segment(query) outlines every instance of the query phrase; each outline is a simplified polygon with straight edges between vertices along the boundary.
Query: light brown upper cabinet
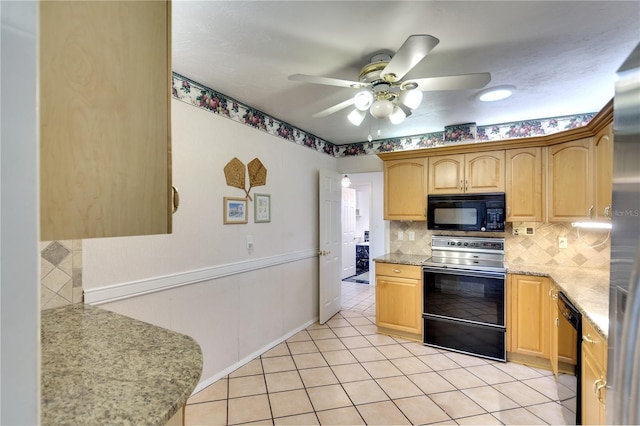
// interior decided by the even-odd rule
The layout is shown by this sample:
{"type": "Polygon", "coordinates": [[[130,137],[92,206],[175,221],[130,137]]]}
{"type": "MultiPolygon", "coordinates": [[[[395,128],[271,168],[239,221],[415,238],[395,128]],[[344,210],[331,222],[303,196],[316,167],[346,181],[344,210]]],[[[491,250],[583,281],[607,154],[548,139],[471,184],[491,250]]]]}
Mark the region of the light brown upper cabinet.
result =
{"type": "Polygon", "coordinates": [[[415,159],[384,161],[384,220],[403,220],[426,221],[427,158],[416,158],[415,159]]]}
{"type": "Polygon", "coordinates": [[[611,217],[612,189],[613,148],[613,122],[596,134],[594,139],[595,159],[595,206],[593,214],[595,218],[603,219],[611,217]]]}
{"type": "Polygon", "coordinates": [[[549,181],[548,222],[569,222],[593,218],[594,213],[593,178],[593,138],[584,138],[579,140],[553,145],[548,148],[548,177],[549,181]]]}
{"type": "Polygon", "coordinates": [[[504,192],[505,188],[505,154],[504,150],[499,150],[464,154],[435,156],[429,158],[428,194],[477,193],[504,192]]]}
{"type": "Polygon", "coordinates": [[[542,148],[538,147],[533,148],[511,149],[506,151],[506,191],[507,221],[531,221],[540,222],[544,221],[543,173],[542,148]]]}
{"type": "Polygon", "coordinates": [[[40,90],[40,205],[41,239],[45,240],[158,234],[171,233],[171,173],[170,134],[171,59],[170,43],[171,7],[170,2],[158,1],[141,2],[41,1],[40,5],[39,58],[40,90]]]}

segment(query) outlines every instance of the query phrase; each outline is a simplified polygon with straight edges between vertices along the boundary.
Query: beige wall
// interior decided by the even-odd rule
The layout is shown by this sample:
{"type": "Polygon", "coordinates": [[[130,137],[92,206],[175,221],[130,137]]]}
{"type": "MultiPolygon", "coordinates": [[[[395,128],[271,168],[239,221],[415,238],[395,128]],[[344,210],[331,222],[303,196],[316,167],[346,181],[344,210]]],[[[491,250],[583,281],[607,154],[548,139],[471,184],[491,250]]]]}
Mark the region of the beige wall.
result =
{"type": "Polygon", "coordinates": [[[83,240],[83,285],[88,299],[99,300],[104,294],[122,291],[122,300],[96,302],[102,307],[192,336],[202,346],[204,357],[203,382],[209,381],[291,332],[318,318],[317,248],[318,244],[318,169],[337,170],[336,159],[213,113],[173,99],[172,118],[173,182],[180,192],[180,207],[174,218],[173,234],[152,236],[83,240]],[[271,195],[271,223],[253,223],[253,202],[248,205],[248,224],[223,225],[223,196],[244,197],[244,192],[225,183],[224,167],[235,156],[245,164],[258,157],[267,169],[267,184],[250,190],[252,195],[257,192],[271,195]],[[247,249],[247,236],[253,239],[253,251],[247,249]]]}

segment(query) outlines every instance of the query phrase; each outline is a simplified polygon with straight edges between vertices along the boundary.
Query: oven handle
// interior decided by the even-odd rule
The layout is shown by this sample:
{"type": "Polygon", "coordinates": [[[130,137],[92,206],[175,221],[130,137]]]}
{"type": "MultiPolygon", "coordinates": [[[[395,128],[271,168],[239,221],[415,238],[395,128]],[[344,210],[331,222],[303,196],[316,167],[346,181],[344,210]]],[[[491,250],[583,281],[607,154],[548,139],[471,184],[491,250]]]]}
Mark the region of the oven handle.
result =
{"type": "Polygon", "coordinates": [[[475,277],[484,278],[493,278],[506,279],[506,272],[475,271],[470,270],[466,269],[459,269],[452,267],[433,267],[423,266],[423,272],[438,273],[444,273],[454,275],[475,277]]]}

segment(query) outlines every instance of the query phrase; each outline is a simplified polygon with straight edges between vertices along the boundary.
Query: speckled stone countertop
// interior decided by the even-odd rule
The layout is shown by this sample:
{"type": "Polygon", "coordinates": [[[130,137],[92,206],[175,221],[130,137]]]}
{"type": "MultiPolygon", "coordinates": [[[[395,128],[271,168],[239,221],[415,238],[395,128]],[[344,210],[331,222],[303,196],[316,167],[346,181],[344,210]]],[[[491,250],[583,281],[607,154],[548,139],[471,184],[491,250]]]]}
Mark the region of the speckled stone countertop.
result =
{"type": "Polygon", "coordinates": [[[46,425],[115,425],[164,425],[185,403],[200,379],[203,363],[201,350],[198,344],[190,337],[99,308],[82,303],[41,311],[41,424],[46,425]]]}
{"type": "Polygon", "coordinates": [[[389,263],[399,264],[414,265],[421,266],[423,263],[430,256],[422,255],[398,254],[388,254],[372,259],[376,262],[389,263]]]}
{"type": "MultiPolygon", "coordinates": [[[[568,297],[571,301],[606,339],[608,335],[609,313],[609,269],[605,270],[590,268],[560,267],[541,265],[507,265],[507,272],[517,274],[543,276],[549,277],[568,297]]],[[[429,256],[421,255],[393,254],[386,254],[372,260],[377,262],[416,265],[420,265],[429,256]]]]}

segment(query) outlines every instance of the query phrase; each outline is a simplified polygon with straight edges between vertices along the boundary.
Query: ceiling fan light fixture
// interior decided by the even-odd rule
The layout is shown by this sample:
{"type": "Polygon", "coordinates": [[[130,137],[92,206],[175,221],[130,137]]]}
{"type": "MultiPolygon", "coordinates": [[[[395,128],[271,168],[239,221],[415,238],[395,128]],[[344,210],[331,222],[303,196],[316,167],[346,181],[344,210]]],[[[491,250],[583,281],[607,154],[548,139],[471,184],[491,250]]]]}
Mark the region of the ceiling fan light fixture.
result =
{"type": "Polygon", "coordinates": [[[361,111],[367,111],[371,106],[374,100],[373,94],[369,90],[365,90],[357,93],[354,97],[354,104],[357,109],[361,111]]]}
{"type": "Polygon", "coordinates": [[[354,125],[356,126],[360,126],[364,120],[366,116],[366,110],[362,111],[358,109],[354,109],[351,113],[349,113],[347,117],[350,122],[354,125]]]}
{"type": "Polygon", "coordinates": [[[423,92],[416,90],[403,90],[399,96],[399,101],[411,109],[415,109],[421,104],[423,97],[423,92]]]}
{"type": "Polygon", "coordinates": [[[386,99],[382,98],[383,99],[378,99],[371,104],[370,112],[372,116],[378,119],[383,119],[389,117],[393,112],[394,107],[393,103],[386,99]]]}
{"type": "Polygon", "coordinates": [[[498,86],[485,90],[481,91],[477,96],[478,100],[485,102],[490,102],[499,101],[507,98],[511,96],[513,92],[514,88],[513,86],[498,86]]]}
{"type": "Polygon", "coordinates": [[[406,115],[402,108],[396,105],[393,107],[393,111],[389,118],[392,124],[399,124],[403,122],[406,117],[406,115]]]}

